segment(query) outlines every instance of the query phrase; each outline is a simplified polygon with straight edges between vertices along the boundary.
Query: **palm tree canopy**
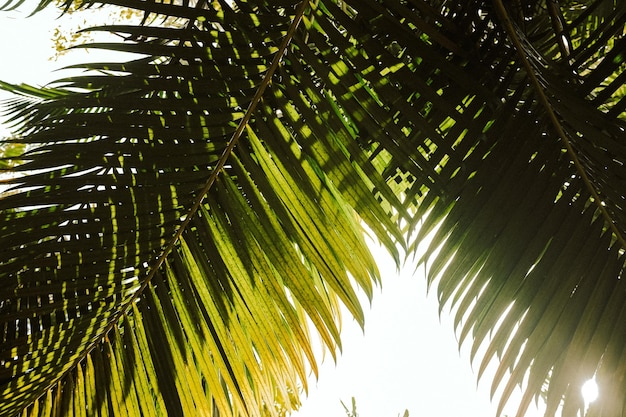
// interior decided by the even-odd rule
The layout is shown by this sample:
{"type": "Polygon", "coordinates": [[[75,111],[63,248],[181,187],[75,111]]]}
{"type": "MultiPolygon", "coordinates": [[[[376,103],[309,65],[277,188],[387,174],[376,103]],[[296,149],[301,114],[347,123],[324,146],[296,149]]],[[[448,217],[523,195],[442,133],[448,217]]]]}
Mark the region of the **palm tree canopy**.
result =
{"type": "MultiPolygon", "coordinates": [[[[5,142],[26,145],[0,202],[0,319],[0,415],[222,415],[247,416],[278,415],[298,406],[297,392],[315,365],[309,328],[313,327],[333,353],[340,344],[338,305],[342,302],[361,323],[363,316],[356,294],[359,288],[370,294],[379,274],[365,244],[363,223],[399,259],[397,246],[412,252],[429,235],[433,241],[421,260],[429,263],[429,283],[436,284],[440,305],[454,308],[460,339],[472,338],[472,355],[480,357],[479,373],[494,359],[500,363],[493,382],[504,405],[516,384],[525,388],[519,416],[535,396],[546,394],[548,416],[562,406],[564,415],[574,415],[581,407],[580,384],[595,374],[603,397],[586,412],[593,416],[626,415],[626,289],[624,279],[626,220],[625,1],[517,1],[372,0],[143,2],[112,0],[99,2],[144,11],[143,24],[91,28],[123,36],[123,41],[88,45],[136,54],[128,62],[79,64],[85,74],[60,80],[46,88],[0,84],[17,95],[5,107],[18,136],[5,142]]],[[[22,4],[8,0],[4,8],[22,4]]]]}

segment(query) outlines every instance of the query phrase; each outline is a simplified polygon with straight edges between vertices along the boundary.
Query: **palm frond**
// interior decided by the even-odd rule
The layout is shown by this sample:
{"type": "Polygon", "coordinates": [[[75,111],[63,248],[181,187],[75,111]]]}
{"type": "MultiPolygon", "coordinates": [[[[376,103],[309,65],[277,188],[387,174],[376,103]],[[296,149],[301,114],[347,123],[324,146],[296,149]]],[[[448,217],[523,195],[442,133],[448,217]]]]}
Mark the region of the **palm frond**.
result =
{"type": "Polygon", "coordinates": [[[59,80],[54,90],[19,89],[33,99],[12,101],[10,110],[28,148],[15,170],[25,174],[7,181],[12,193],[1,199],[0,241],[9,254],[2,266],[2,413],[40,415],[52,408],[70,414],[98,408],[102,413],[187,414],[192,410],[235,415],[278,414],[277,405],[293,408],[298,384],[305,384],[307,366],[315,367],[307,324],[310,320],[330,348],[338,345],[337,303],[342,302],[362,321],[354,284],[369,293],[377,274],[356,215],[393,251],[399,242],[414,250],[427,235],[435,235],[425,256],[442,306],[453,305],[462,341],[471,335],[474,355],[481,351],[480,373],[494,357],[500,362],[492,387],[501,387],[501,406],[517,384],[526,389],[519,415],[548,382],[548,413],[552,415],[562,401],[566,416],[580,408],[579,384],[595,374],[608,400],[593,404],[588,415],[624,415],[626,370],[621,327],[626,295],[622,277],[624,266],[624,96],[623,88],[625,4],[609,0],[591,2],[516,1],[502,8],[489,2],[359,0],[310,2],[293,39],[287,35],[296,15],[294,4],[260,1],[159,3],[116,0],[105,3],[144,10],[146,24],[93,28],[126,36],[127,42],[91,46],[139,54],[130,62],[85,64],[86,75],[59,80]],[[249,122],[240,123],[269,70],[272,79],[249,122]],[[269,69],[283,39],[290,43],[274,73],[269,69]],[[177,19],[176,27],[161,27],[151,14],[177,19]],[[236,129],[244,134],[235,150],[224,153],[236,129]],[[218,176],[220,156],[229,156],[218,176]],[[206,193],[196,213],[189,210],[206,193]]]}
{"type": "MultiPolygon", "coordinates": [[[[355,282],[370,295],[377,271],[350,203],[379,231],[395,229],[391,203],[380,205],[372,189],[393,197],[384,180],[366,174],[377,173],[365,156],[358,156],[368,173],[351,163],[348,152],[335,144],[335,135],[327,134],[310,149],[317,159],[305,155],[293,139],[313,135],[294,110],[284,116],[297,126],[287,126],[275,117],[276,109],[264,103],[253,114],[256,130],[246,129],[247,143],[232,155],[195,215],[189,211],[208,179],[221,168],[216,164],[240,123],[292,20],[292,8],[250,8],[246,14],[241,4],[236,12],[225,7],[191,9],[197,26],[190,28],[116,27],[108,29],[142,37],[142,41],[103,47],[148,55],[125,64],[86,65],[86,69],[102,72],[59,81],[59,96],[48,97],[45,90],[7,86],[31,97],[12,106],[13,121],[23,123],[21,133],[31,148],[21,157],[25,162],[16,169],[25,175],[5,181],[14,193],[1,199],[3,213],[2,240],[7,256],[2,264],[3,296],[3,415],[13,415],[36,400],[32,415],[51,405],[65,413],[100,409],[102,413],[193,414],[197,410],[224,415],[277,415],[276,403],[295,408],[294,395],[315,363],[307,324],[311,321],[333,353],[339,341],[337,300],[341,300],[362,323],[362,312],[353,286],[355,282]],[[163,259],[163,250],[174,243],[173,252],[163,259]]],[[[164,5],[172,16],[183,6],[164,5]]],[[[274,87],[276,100],[285,100],[284,93],[274,87]]],[[[343,127],[344,143],[353,140],[343,127]]],[[[395,240],[385,237],[390,248],[395,248],[395,240]]]]}

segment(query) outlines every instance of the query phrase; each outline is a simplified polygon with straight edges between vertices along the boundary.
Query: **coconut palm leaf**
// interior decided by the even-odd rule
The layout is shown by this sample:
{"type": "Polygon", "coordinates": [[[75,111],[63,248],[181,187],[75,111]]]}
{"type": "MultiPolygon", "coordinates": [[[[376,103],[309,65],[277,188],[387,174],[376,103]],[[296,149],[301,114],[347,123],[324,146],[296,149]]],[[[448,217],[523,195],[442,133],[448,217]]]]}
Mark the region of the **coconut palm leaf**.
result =
{"type": "MultiPolygon", "coordinates": [[[[338,133],[326,132],[327,120],[316,118],[305,124],[283,88],[271,85],[272,94],[259,101],[263,89],[267,87],[307,5],[303,2],[297,15],[293,8],[225,7],[185,9],[177,5],[165,5],[170,16],[193,12],[197,27],[115,27],[107,29],[143,39],[125,44],[93,45],[145,55],[125,64],[88,64],[91,75],[58,81],[56,90],[3,85],[28,99],[10,102],[11,121],[20,124],[21,141],[31,146],[14,172],[25,174],[5,181],[13,192],[2,199],[3,278],[3,415],[13,415],[32,404],[27,412],[35,416],[43,409],[62,414],[83,413],[150,415],[193,415],[197,412],[225,415],[273,415],[297,405],[297,391],[315,364],[308,327],[311,322],[332,352],[339,343],[338,299],[362,322],[362,313],[354,288],[355,283],[370,295],[378,273],[366,246],[354,210],[393,249],[400,236],[396,212],[406,212],[367,154],[354,144],[354,136],[335,115],[333,122],[338,133]],[[233,154],[232,147],[243,133],[247,139],[233,154]]],[[[327,98],[324,106],[334,112],[327,98]]]]}
{"type": "Polygon", "coordinates": [[[145,11],[145,24],[93,28],[122,35],[127,41],[90,46],[138,54],[128,62],[84,64],[85,75],[60,80],[50,89],[2,85],[25,98],[10,101],[8,111],[27,150],[13,171],[22,174],[6,181],[12,191],[0,200],[2,259],[2,415],[94,414],[109,415],[276,415],[297,405],[296,391],[315,363],[308,326],[309,321],[332,351],[339,343],[337,303],[342,302],[359,321],[363,319],[354,286],[370,294],[377,270],[364,244],[360,218],[391,251],[406,241],[412,250],[429,235],[435,235],[425,256],[442,305],[453,305],[462,341],[471,335],[474,355],[481,355],[480,373],[496,357],[499,364],[493,383],[504,405],[516,384],[526,389],[519,415],[547,384],[548,415],[562,405],[566,416],[580,409],[579,384],[595,374],[607,399],[590,407],[589,415],[624,415],[626,368],[621,327],[626,295],[623,279],[626,220],[624,214],[624,29],[626,5],[607,0],[583,4],[573,1],[460,2],[378,0],[294,2],[257,1],[160,3],[117,0],[106,3],[145,11]],[[155,15],[176,20],[165,27],[155,15]]]}

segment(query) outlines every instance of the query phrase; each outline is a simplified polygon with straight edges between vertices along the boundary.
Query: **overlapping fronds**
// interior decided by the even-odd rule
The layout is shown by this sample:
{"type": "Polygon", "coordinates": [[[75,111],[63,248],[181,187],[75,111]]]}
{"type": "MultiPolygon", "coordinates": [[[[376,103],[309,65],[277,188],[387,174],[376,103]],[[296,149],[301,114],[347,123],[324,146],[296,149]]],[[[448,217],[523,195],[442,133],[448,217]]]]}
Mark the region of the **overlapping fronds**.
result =
{"type": "Polygon", "coordinates": [[[471,337],[480,372],[496,357],[499,364],[493,383],[504,405],[516,384],[526,391],[518,414],[547,386],[548,415],[562,405],[564,415],[575,415],[581,406],[580,384],[595,374],[604,398],[590,407],[588,415],[625,415],[626,363],[622,326],[626,309],[624,270],[626,130],[624,88],[626,3],[605,0],[589,3],[521,0],[515,2],[390,0],[318,1],[304,3],[272,1],[152,2],[117,0],[104,2],[145,11],[145,24],[93,28],[123,35],[127,41],[91,46],[139,54],[132,62],[82,65],[88,74],[63,80],[47,90],[4,86],[30,98],[10,102],[9,111],[27,148],[7,196],[0,199],[2,259],[2,398],[0,414],[46,415],[45,409],[80,415],[98,409],[100,414],[188,415],[274,415],[295,405],[298,384],[305,384],[307,363],[315,367],[307,324],[310,320],[330,348],[338,344],[337,303],[342,301],[358,319],[363,319],[354,286],[370,291],[377,271],[364,244],[358,218],[364,221],[392,252],[403,241],[415,246],[433,231],[434,238],[425,256],[442,305],[453,305],[461,339],[471,337]],[[160,26],[153,14],[176,20],[174,27],[160,26]]]}
{"type": "Polygon", "coordinates": [[[37,400],[28,413],[35,415],[51,407],[64,413],[156,415],[211,415],[274,415],[297,404],[297,394],[315,363],[307,322],[311,322],[333,352],[339,341],[337,301],[342,301],[361,323],[362,313],[354,288],[355,283],[370,295],[377,273],[354,210],[383,238],[391,249],[395,247],[399,201],[337,116],[334,122],[340,133],[326,132],[322,117],[304,122],[286,88],[276,84],[256,107],[250,124],[241,122],[265,78],[272,80],[270,63],[283,57],[278,45],[286,44],[288,29],[296,30],[295,8],[263,8],[241,4],[234,11],[227,6],[185,8],[179,5],[162,5],[169,15],[194,15],[187,27],[115,27],[106,29],[143,39],[123,45],[97,45],[135,52],[143,56],[124,64],[89,64],[90,75],[60,81],[56,89],[4,86],[30,98],[11,102],[12,121],[20,125],[18,142],[29,144],[14,178],[5,181],[12,191],[2,199],[2,397],[0,415],[14,415],[37,400]],[[245,132],[245,140],[233,154],[227,148],[237,133],[245,132]],[[206,193],[196,213],[189,210],[206,193]],[[221,172],[218,160],[227,161],[221,172]]]}

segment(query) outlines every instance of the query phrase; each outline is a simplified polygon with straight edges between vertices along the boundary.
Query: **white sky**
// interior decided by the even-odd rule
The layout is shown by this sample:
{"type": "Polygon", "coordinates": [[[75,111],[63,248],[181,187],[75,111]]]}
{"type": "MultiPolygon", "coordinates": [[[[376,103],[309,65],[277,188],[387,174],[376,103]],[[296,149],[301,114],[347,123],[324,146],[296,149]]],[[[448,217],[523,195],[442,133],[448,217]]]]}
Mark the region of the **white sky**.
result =
{"type": "MultiPolygon", "coordinates": [[[[323,366],[318,382],[312,381],[312,391],[300,410],[293,414],[297,417],[346,416],[340,400],[350,407],[351,397],[355,397],[359,417],[396,417],[408,409],[411,416],[428,417],[488,417],[496,415],[496,403],[489,402],[489,377],[478,383],[469,362],[468,344],[460,352],[453,330],[452,318],[446,314],[439,318],[435,293],[426,296],[425,270],[422,266],[416,272],[409,262],[398,274],[387,252],[372,244],[372,249],[379,264],[382,276],[382,290],[376,291],[371,310],[367,312],[364,335],[357,323],[346,316],[343,332],[344,349],[336,367],[330,356],[323,366]]],[[[516,408],[508,406],[503,414],[514,415],[516,408]]],[[[527,417],[536,417],[541,414],[536,410],[527,417]]]]}
{"type": "MultiPolygon", "coordinates": [[[[445,315],[440,322],[434,297],[426,297],[425,281],[423,268],[415,273],[410,265],[398,274],[386,254],[374,247],[382,273],[384,291],[376,291],[372,310],[367,312],[365,333],[346,315],[343,334],[344,348],[336,366],[329,356],[322,367],[318,381],[311,380],[309,396],[294,417],[345,417],[340,399],[349,406],[354,395],[360,417],[396,417],[408,409],[411,416],[430,417],[484,417],[495,416],[496,406],[489,401],[489,375],[477,386],[466,349],[459,353],[450,318],[445,315]]],[[[40,85],[63,75],[51,71],[69,63],[103,59],[100,54],[71,53],[56,63],[48,59],[53,53],[52,31],[57,24],[67,25],[66,20],[55,20],[56,14],[50,10],[28,18],[26,8],[21,12],[0,12],[0,56],[4,57],[0,69],[0,80],[13,83],[23,82],[40,85]]],[[[514,415],[515,407],[508,407],[504,414],[514,415]]],[[[6,129],[0,125],[0,137],[6,136],[6,129]]],[[[539,413],[529,413],[527,417],[536,417],[539,413]]],[[[0,93],[0,99],[7,96],[0,93]]]]}

